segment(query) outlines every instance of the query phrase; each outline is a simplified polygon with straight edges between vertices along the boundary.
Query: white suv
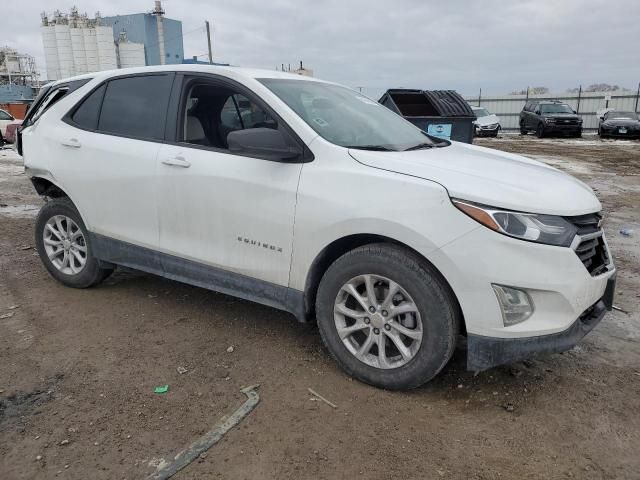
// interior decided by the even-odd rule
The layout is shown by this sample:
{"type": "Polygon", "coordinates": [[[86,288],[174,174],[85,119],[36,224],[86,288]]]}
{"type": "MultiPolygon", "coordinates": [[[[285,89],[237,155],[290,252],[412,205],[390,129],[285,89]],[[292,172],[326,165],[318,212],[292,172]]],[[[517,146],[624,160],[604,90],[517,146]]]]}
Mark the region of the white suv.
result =
{"type": "Polygon", "coordinates": [[[565,173],[528,158],[430,137],[394,113],[357,92],[335,84],[278,72],[219,67],[174,65],[97,73],[48,85],[27,118],[21,133],[25,168],[38,193],[48,198],[36,221],[36,246],[48,272],[65,285],[82,288],[98,284],[119,264],[258,302],[293,313],[301,321],[316,320],[324,342],[344,371],[365,382],[389,389],[411,389],[431,379],[447,364],[461,336],[466,336],[468,369],[479,370],[524,358],[538,352],[556,352],[570,348],[598,323],[612,305],[615,271],[601,227],[600,204],[589,187],[565,173]]]}

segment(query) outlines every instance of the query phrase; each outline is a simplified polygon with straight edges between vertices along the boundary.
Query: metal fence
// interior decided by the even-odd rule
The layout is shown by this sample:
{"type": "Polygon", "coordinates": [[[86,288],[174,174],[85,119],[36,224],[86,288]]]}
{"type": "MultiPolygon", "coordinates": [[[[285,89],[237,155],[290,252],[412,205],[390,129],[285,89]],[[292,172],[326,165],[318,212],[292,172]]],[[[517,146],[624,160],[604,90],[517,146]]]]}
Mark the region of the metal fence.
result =
{"type": "Polygon", "coordinates": [[[510,95],[485,97],[481,95],[463,97],[472,106],[481,106],[500,117],[502,130],[519,130],[519,114],[527,101],[532,100],[557,100],[565,102],[578,112],[583,121],[583,130],[597,130],[599,121],[597,112],[606,108],[627,111],[638,112],[640,97],[640,87],[638,92],[623,91],[619,92],[588,92],[566,93],[555,95],[551,94],[539,95],[510,95]]]}

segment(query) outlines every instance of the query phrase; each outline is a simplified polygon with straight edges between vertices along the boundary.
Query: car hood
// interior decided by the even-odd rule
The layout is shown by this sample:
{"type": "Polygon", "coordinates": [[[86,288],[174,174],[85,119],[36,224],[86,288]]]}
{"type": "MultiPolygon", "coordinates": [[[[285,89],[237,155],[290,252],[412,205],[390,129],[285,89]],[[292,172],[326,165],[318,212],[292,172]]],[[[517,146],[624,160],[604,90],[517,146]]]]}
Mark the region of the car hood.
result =
{"type": "Polygon", "coordinates": [[[350,149],[349,153],[357,161],[368,166],[417,177],[436,182],[446,188],[452,197],[512,210],[534,213],[569,216],[586,214],[601,210],[601,205],[590,187],[573,177],[543,163],[521,156],[481,147],[451,141],[451,146],[402,152],[381,152],[350,149]]]}
{"type": "Polygon", "coordinates": [[[499,123],[499,119],[497,115],[493,114],[486,116],[477,118],[474,122],[476,125],[481,126],[493,125],[494,124],[499,123]]]}

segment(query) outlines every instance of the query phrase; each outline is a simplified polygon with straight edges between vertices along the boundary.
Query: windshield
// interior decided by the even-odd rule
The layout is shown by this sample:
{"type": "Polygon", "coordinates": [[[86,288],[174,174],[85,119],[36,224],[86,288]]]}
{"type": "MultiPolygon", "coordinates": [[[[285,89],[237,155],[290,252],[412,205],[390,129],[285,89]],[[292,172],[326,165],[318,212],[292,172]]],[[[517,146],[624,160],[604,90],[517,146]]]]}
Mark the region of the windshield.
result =
{"type": "Polygon", "coordinates": [[[574,114],[572,108],[565,104],[541,104],[541,113],[546,114],[562,113],[563,114],[574,114]]]}
{"type": "Polygon", "coordinates": [[[632,112],[619,112],[615,111],[613,112],[608,112],[607,115],[607,120],[619,119],[632,120],[637,120],[638,118],[637,114],[632,112]]]}
{"type": "Polygon", "coordinates": [[[349,148],[399,151],[420,148],[427,148],[436,144],[425,133],[392,111],[373,100],[345,87],[319,82],[300,80],[276,79],[261,79],[260,81],[291,108],[312,128],[324,139],[334,144],[349,148]]]}
{"type": "Polygon", "coordinates": [[[486,109],[482,108],[473,108],[473,112],[476,116],[478,118],[485,117],[491,115],[486,109]]]}

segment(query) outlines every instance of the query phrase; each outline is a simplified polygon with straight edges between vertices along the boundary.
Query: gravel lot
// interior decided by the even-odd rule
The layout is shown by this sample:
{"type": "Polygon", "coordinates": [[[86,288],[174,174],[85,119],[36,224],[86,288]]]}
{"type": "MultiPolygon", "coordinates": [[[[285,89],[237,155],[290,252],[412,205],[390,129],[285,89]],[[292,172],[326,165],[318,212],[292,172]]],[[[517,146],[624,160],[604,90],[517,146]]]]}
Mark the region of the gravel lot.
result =
{"type": "Polygon", "coordinates": [[[33,250],[33,220],[41,203],[23,174],[21,161],[12,150],[0,151],[0,478],[137,479],[152,473],[159,461],[168,460],[246,400],[239,389],[259,382],[261,402],[245,420],[209,452],[175,477],[181,479],[245,479],[268,478],[321,479],[347,478],[550,479],[639,479],[640,463],[640,142],[585,139],[544,139],[506,135],[497,139],[481,139],[477,144],[538,158],[579,177],[595,188],[607,213],[605,228],[619,271],[616,304],[629,313],[611,312],[583,343],[566,354],[551,355],[474,375],[464,370],[465,354],[460,349],[446,370],[427,386],[408,393],[385,392],[348,379],[329,358],[313,325],[301,325],[283,312],[137,272],[120,270],[99,288],[83,290],[64,288],[49,277],[33,250]],[[309,386],[337,405],[336,410],[310,396],[309,386]],[[154,386],[170,384],[168,394],[153,394],[154,386]],[[619,234],[622,227],[635,230],[631,237],[619,234]]]}

